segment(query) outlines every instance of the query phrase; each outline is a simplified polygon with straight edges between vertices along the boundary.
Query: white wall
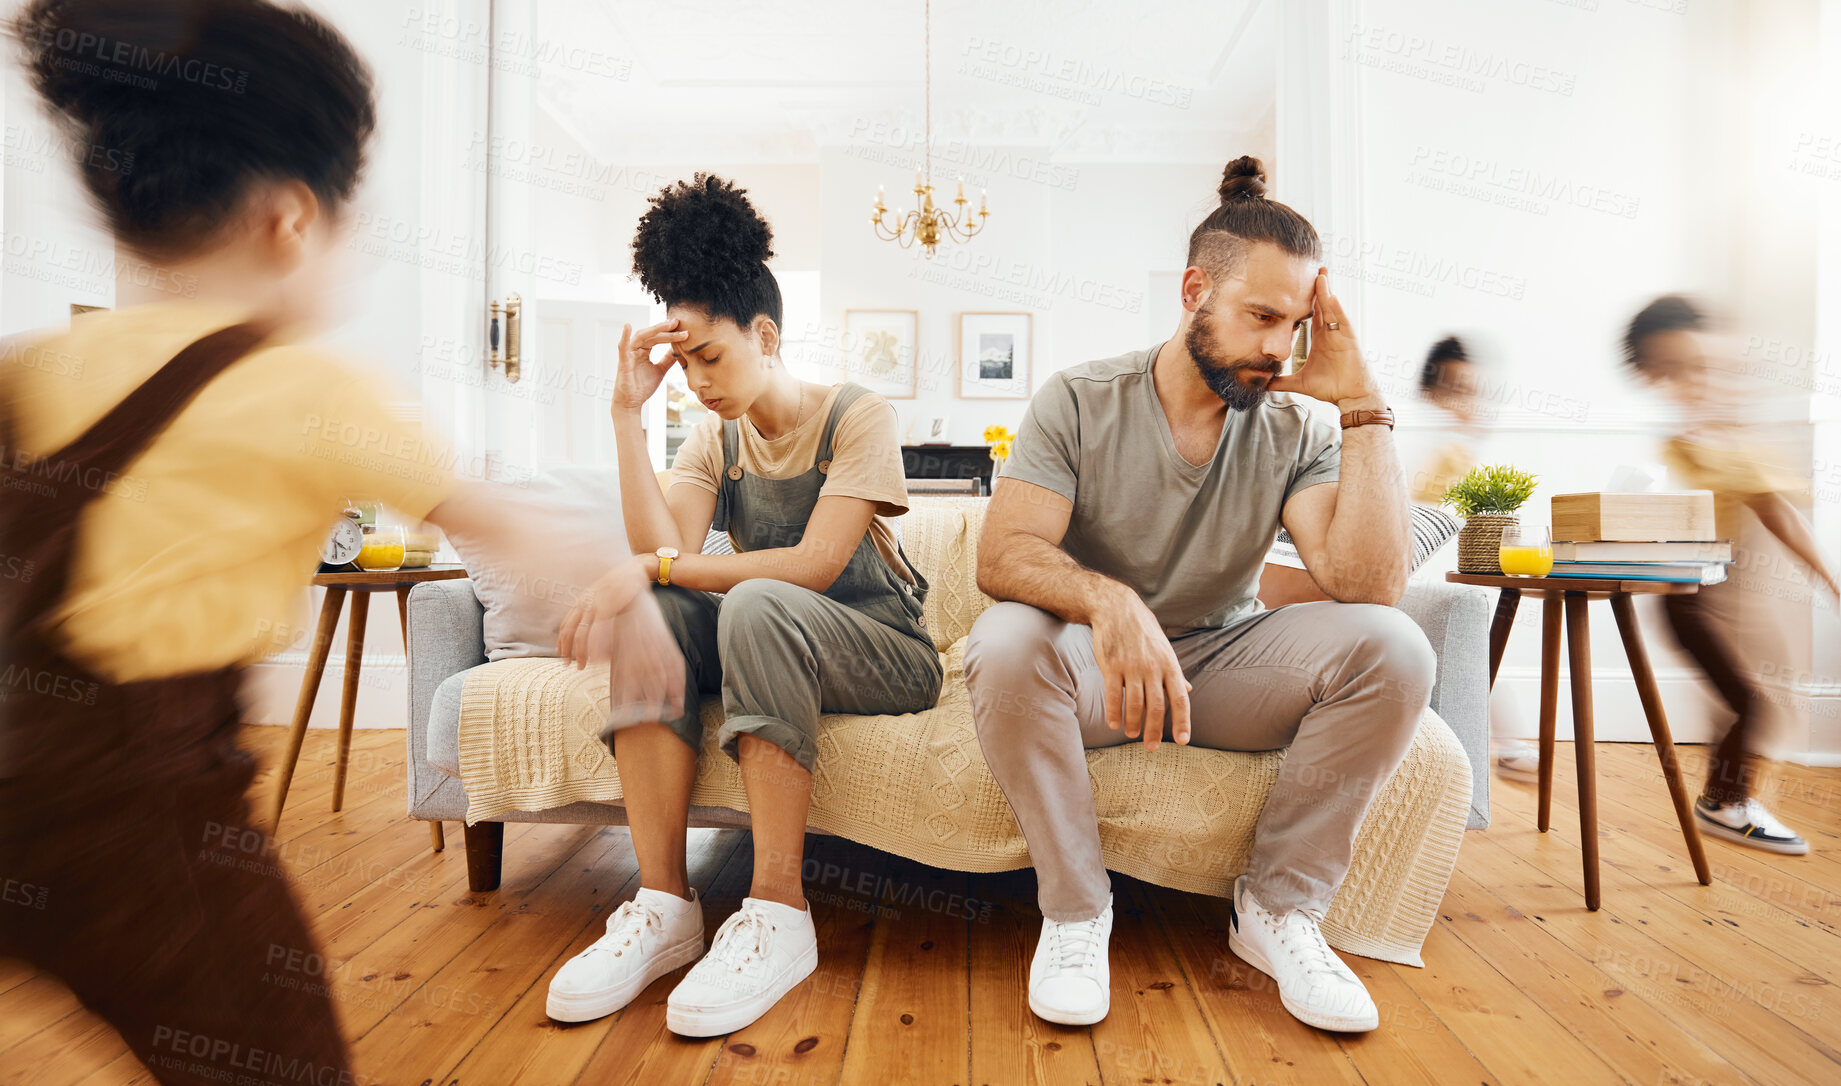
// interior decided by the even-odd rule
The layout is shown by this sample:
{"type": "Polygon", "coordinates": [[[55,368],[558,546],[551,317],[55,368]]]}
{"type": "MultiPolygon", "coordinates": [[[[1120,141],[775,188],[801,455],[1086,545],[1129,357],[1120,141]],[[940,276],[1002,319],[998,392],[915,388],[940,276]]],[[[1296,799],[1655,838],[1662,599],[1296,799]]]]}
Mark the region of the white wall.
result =
{"type": "MultiPolygon", "coordinates": [[[[1812,344],[1815,296],[1814,192],[1783,169],[1799,125],[1810,126],[1792,103],[1813,97],[1815,5],[1672,5],[1627,2],[1479,4],[1448,0],[1390,0],[1359,5],[1361,14],[1341,30],[1341,61],[1360,74],[1364,228],[1354,236],[1323,222],[1335,279],[1363,283],[1362,342],[1406,409],[1399,439],[1410,474],[1441,435],[1434,414],[1414,403],[1413,382],[1428,346],[1445,333],[1469,334],[1484,348],[1494,420],[1483,461],[1514,463],[1543,476],[1527,516],[1545,523],[1552,493],[1604,488],[1618,465],[1653,465],[1666,418],[1656,402],[1620,372],[1617,341],[1634,310],[1664,291],[1697,292],[1734,317],[1742,338],[1769,329],[1790,343],[1812,344]]],[[[1653,609],[1644,606],[1647,640],[1677,737],[1699,739],[1725,723],[1653,609]]],[[[1608,609],[1596,608],[1592,649],[1600,738],[1645,738],[1646,730],[1608,609]]],[[[1761,621],[1792,630],[1791,649],[1782,659],[1752,661],[1767,674],[1793,675],[1807,668],[1813,631],[1833,623],[1801,604],[1771,598],[1786,578],[1777,572],[1748,584],[1761,621]]],[[[1523,606],[1500,679],[1516,697],[1526,729],[1538,720],[1539,606],[1523,606]]],[[[1792,420],[1775,432],[1783,449],[1808,464],[1807,395],[1782,381],[1764,384],[1746,405],[1755,415],[1792,420]]],[[[1794,751],[1838,750],[1831,737],[1818,743],[1805,716],[1784,722],[1794,751]]],[[[1823,541],[1832,557],[1837,539],[1830,515],[1823,541]]],[[[1564,693],[1560,727],[1571,727],[1564,693]]],[[[1773,551],[1749,532],[1742,542],[1773,551]]]]}
{"type": "MultiPolygon", "coordinates": [[[[67,323],[71,304],[113,305],[116,273],[114,243],[89,209],[71,163],[72,156],[81,153],[46,119],[17,64],[4,65],[4,195],[0,210],[4,223],[4,261],[0,268],[0,335],[67,323]]],[[[121,274],[134,274],[133,267],[122,267],[121,274]]]]}

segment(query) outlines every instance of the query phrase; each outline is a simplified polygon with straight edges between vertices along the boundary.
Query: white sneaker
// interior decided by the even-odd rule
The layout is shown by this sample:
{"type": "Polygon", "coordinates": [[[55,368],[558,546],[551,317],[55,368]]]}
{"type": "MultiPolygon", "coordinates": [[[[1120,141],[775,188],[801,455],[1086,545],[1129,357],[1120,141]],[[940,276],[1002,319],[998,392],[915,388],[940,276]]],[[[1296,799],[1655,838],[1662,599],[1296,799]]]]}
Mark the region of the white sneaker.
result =
{"type": "Polygon", "coordinates": [[[568,1022],[590,1021],[620,1010],[657,978],[697,959],[703,948],[702,911],[693,889],[689,901],[662,891],[642,887],[633,900],[620,905],[606,922],[606,934],[559,969],[549,986],[545,1012],[554,1020],[568,1022]]]}
{"type": "Polygon", "coordinates": [[[815,930],[809,909],[795,910],[786,905],[745,897],[741,909],[720,926],[708,953],[673,990],[667,1002],[667,1028],[680,1036],[703,1037],[724,1035],[749,1026],[815,970],[818,959],[815,930]]]}
{"type": "Polygon", "coordinates": [[[1246,888],[1246,875],[1237,878],[1230,910],[1229,947],[1239,958],[1277,980],[1282,1006],[1299,1020],[1320,1029],[1350,1032],[1374,1030],[1379,1024],[1377,1008],[1361,982],[1324,941],[1317,919],[1298,909],[1281,918],[1263,908],[1246,888]]]}
{"type": "Polygon", "coordinates": [[[1102,1021],[1109,1012],[1110,996],[1109,971],[1109,938],[1113,923],[1112,897],[1108,895],[1107,905],[1097,917],[1085,921],[1060,922],[1045,918],[1030,969],[1027,1003],[1033,1013],[1048,1021],[1071,1026],[1090,1025],[1102,1021]]]}
{"type": "Polygon", "coordinates": [[[1538,781],[1539,751],[1535,744],[1523,741],[1512,740],[1499,742],[1496,747],[1495,762],[1497,772],[1507,778],[1526,781],[1538,781]]]}
{"type": "Polygon", "coordinates": [[[1809,847],[1805,839],[1784,825],[1755,798],[1723,804],[1711,804],[1704,795],[1697,800],[1695,807],[1696,818],[1703,832],[1746,846],[1787,855],[1803,855],[1808,853],[1809,847]]]}

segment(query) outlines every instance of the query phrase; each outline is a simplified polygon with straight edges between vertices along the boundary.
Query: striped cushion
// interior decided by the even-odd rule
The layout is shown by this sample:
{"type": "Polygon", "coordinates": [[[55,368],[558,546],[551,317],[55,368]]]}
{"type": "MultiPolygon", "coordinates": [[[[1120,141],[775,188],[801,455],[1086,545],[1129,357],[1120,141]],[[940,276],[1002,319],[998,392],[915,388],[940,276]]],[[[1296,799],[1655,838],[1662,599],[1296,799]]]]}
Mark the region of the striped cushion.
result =
{"type": "MultiPolygon", "coordinates": [[[[1438,506],[1410,505],[1413,552],[1411,569],[1415,571],[1456,535],[1461,527],[1461,520],[1438,506]]],[[[1267,557],[1267,563],[1301,569],[1305,567],[1288,532],[1282,526],[1277,533],[1275,542],[1267,557]]]]}

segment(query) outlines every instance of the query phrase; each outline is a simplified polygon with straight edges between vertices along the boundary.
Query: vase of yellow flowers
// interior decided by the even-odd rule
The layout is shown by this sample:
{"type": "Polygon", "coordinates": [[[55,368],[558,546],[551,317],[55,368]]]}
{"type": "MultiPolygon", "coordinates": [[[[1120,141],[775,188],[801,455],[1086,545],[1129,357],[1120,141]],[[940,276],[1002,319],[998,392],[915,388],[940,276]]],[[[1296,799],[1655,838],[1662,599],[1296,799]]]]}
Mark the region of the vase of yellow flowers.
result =
{"type": "Polygon", "coordinates": [[[983,439],[990,447],[992,459],[1000,465],[1010,454],[1016,436],[1009,428],[996,424],[986,427],[983,433],[983,439]]]}

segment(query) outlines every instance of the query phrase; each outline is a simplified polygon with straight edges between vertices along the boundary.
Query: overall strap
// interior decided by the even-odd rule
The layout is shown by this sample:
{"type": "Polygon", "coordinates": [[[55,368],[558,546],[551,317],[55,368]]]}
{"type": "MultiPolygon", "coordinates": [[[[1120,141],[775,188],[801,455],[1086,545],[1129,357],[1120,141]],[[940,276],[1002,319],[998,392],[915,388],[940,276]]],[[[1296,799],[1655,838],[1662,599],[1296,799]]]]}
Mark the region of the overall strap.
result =
{"type": "Polygon", "coordinates": [[[256,346],[271,330],[265,326],[245,323],[213,332],[188,345],[69,444],[44,458],[29,458],[8,447],[0,471],[7,485],[0,495],[0,544],[7,554],[34,559],[35,576],[26,588],[5,602],[6,619],[18,627],[42,621],[67,587],[76,523],[83,509],[131,464],[210,381],[256,346]]]}
{"type": "Polygon", "coordinates": [[[836,429],[842,417],[855,402],[863,396],[870,394],[868,389],[858,384],[847,382],[840,385],[825,425],[817,455],[817,462],[821,473],[828,473],[830,462],[833,458],[833,445],[836,429]]]}
{"type": "Polygon", "coordinates": [[[736,494],[736,484],[741,474],[738,464],[739,448],[738,422],[724,419],[721,426],[722,438],[723,464],[718,481],[717,504],[712,518],[711,529],[717,531],[729,531],[731,527],[731,516],[736,494]]]}
{"type": "Polygon", "coordinates": [[[739,456],[739,420],[723,420],[722,425],[723,470],[725,478],[730,475],[730,468],[738,464],[739,456]]]}
{"type": "MultiPolygon", "coordinates": [[[[209,382],[251,350],[270,332],[268,328],[247,322],[215,331],[188,345],[72,442],[44,460],[55,463],[60,472],[81,471],[83,475],[118,474],[152,442],[209,382]]],[[[82,488],[66,491],[59,491],[82,499],[82,488]]],[[[75,502],[80,507],[88,499],[75,502]]]]}

